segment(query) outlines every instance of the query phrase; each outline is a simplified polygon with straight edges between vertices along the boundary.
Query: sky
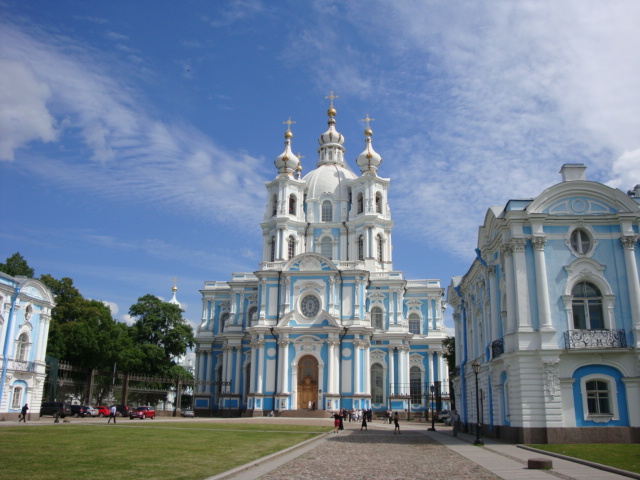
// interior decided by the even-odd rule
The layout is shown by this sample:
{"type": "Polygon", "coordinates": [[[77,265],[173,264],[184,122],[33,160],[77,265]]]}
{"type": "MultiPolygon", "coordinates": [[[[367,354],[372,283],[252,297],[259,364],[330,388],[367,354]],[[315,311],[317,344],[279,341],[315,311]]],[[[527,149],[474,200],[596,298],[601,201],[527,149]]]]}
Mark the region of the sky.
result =
{"type": "Polygon", "coordinates": [[[285,120],[292,119],[293,151],[302,155],[303,175],[316,167],[318,138],[326,129],[329,92],[335,92],[337,130],[344,135],[348,165],[357,172],[356,157],[364,148],[364,117],[370,115],[374,147],[384,160],[377,174],[391,180],[389,200],[394,221],[394,268],[410,279],[439,279],[446,288],[454,275],[464,275],[474,260],[478,229],[488,208],[515,198],[532,198],[561,179],[559,171],[564,163],[586,163],[588,178],[626,191],[640,183],[640,2],[633,0],[494,1],[434,0],[301,1],[297,0],[171,1],[0,0],[0,262],[19,251],[38,276],[70,277],[85,297],[108,302],[116,319],[130,323],[128,311],[138,298],[149,293],[169,301],[175,277],[185,318],[196,328],[202,316],[201,293],[205,281],[230,280],[232,273],[258,271],[262,250],[261,227],[267,204],[265,183],[278,175],[273,161],[284,149],[285,120]]]}

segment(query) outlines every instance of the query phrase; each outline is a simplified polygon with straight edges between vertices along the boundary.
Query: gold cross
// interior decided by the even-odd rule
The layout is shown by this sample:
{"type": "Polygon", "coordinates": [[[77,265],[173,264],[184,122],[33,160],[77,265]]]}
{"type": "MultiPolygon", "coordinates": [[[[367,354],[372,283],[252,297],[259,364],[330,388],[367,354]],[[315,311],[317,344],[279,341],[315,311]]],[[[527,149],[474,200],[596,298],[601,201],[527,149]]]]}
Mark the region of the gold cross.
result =
{"type": "Polygon", "coordinates": [[[306,157],[300,154],[302,153],[298,152],[298,155],[297,155],[300,160],[304,158],[306,157]]]}
{"type": "Polygon", "coordinates": [[[369,117],[369,115],[367,114],[365,119],[362,119],[360,120],[366,122],[366,126],[368,130],[370,127],[369,122],[371,121],[375,121],[375,119],[369,117]]]}
{"type": "Polygon", "coordinates": [[[174,285],[176,284],[177,280],[177,278],[175,277],[173,277],[173,281],[174,285]]]}
{"type": "Polygon", "coordinates": [[[330,95],[329,96],[325,96],[325,98],[330,99],[330,107],[334,107],[333,102],[334,98],[335,99],[340,97],[338,95],[334,95],[334,92],[332,91],[330,91],[330,95]]]}
{"type": "Polygon", "coordinates": [[[287,121],[284,121],[281,123],[285,124],[289,125],[288,126],[287,130],[291,130],[290,129],[291,124],[295,124],[296,122],[291,120],[290,116],[287,121]]]}

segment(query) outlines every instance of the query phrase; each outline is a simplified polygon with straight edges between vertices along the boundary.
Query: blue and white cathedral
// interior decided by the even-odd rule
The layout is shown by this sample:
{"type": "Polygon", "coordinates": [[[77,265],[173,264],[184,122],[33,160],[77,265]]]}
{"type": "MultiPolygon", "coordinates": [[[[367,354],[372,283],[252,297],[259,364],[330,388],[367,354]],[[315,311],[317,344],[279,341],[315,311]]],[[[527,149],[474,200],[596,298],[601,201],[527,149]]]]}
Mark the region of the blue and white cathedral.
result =
{"type": "MultiPolygon", "coordinates": [[[[225,410],[259,416],[275,411],[318,409],[334,411],[343,408],[399,411],[403,415],[419,415],[432,405],[429,386],[436,384],[438,394],[448,390],[448,370],[442,355],[445,330],[443,321],[444,293],[438,280],[408,280],[392,266],[392,219],[388,201],[390,180],[377,175],[382,158],[373,148],[368,116],[365,131],[365,148],[356,160],[361,175],[354,173],[346,162],[343,136],[337,130],[332,95],[327,130],[320,136],[316,168],[302,177],[300,159],[292,152],[291,120],[285,133],[284,152],[275,158],[276,177],[266,184],[267,195],[266,210],[261,226],[263,234],[262,261],[254,273],[234,273],[229,281],[207,281],[204,285],[202,322],[197,331],[195,409],[199,415],[218,414],[225,410]]],[[[447,396],[439,397],[439,406],[447,404],[447,396]]]]}

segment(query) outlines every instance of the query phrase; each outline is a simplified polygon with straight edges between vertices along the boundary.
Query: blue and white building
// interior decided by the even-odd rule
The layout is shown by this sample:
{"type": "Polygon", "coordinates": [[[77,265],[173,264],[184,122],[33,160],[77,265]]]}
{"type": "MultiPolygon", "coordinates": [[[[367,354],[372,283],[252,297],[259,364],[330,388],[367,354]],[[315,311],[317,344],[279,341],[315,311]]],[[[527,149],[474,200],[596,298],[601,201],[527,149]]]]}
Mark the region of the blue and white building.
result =
{"type": "Polygon", "coordinates": [[[35,413],[35,419],[39,418],[39,412],[42,399],[45,377],[45,357],[52,310],[54,306],[54,298],[50,290],[39,280],[23,277],[12,277],[0,271],[0,345],[2,349],[0,360],[0,416],[7,414],[6,419],[16,418],[25,402],[29,404],[30,413],[35,413]]]}
{"type": "Polygon", "coordinates": [[[447,300],[454,310],[457,374],[454,381],[457,406],[464,422],[472,427],[480,421],[483,434],[522,443],[640,442],[640,296],[638,236],[640,225],[640,184],[627,194],[597,182],[586,180],[585,165],[572,164],[561,167],[562,182],[549,188],[533,199],[511,200],[503,207],[490,207],[479,231],[475,260],[464,277],[454,277],[447,293],[447,300]],[[472,366],[478,364],[478,409],[476,405],[476,378],[472,366]]]}
{"type": "Polygon", "coordinates": [[[286,129],[284,152],[275,159],[277,174],[266,186],[266,205],[263,223],[262,261],[254,273],[234,273],[230,281],[204,282],[202,323],[197,331],[195,410],[201,414],[229,409],[259,416],[271,411],[314,409],[327,410],[369,408],[382,412],[388,408],[415,415],[427,408],[426,386],[438,381],[446,391],[448,372],[442,356],[444,291],[438,280],[408,280],[392,266],[392,232],[394,224],[388,202],[390,180],[377,175],[382,159],[373,148],[368,116],[363,149],[356,161],[360,176],[347,166],[343,136],[337,130],[333,102],[328,112],[328,129],[320,136],[316,168],[302,178],[300,160],[292,151],[292,131],[286,129]]]}

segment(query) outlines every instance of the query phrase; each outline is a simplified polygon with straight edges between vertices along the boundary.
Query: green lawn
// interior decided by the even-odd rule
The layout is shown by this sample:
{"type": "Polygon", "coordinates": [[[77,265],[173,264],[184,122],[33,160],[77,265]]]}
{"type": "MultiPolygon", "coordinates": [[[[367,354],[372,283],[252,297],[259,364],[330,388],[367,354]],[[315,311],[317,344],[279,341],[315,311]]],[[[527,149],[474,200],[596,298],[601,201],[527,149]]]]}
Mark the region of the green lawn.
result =
{"type": "Polygon", "coordinates": [[[215,424],[182,422],[173,424],[147,421],[130,423],[127,419],[116,426],[103,424],[81,425],[63,424],[51,426],[0,427],[0,456],[2,463],[0,479],[48,479],[91,478],[110,479],[203,479],[291,446],[330,430],[324,427],[284,425],[236,424],[215,424]]]}
{"type": "Polygon", "coordinates": [[[637,473],[640,473],[640,444],[635,444],[560,444],[556,445],[530,445],[531,447],[550,452],[557,453],[594,462],[637,473]]]}

